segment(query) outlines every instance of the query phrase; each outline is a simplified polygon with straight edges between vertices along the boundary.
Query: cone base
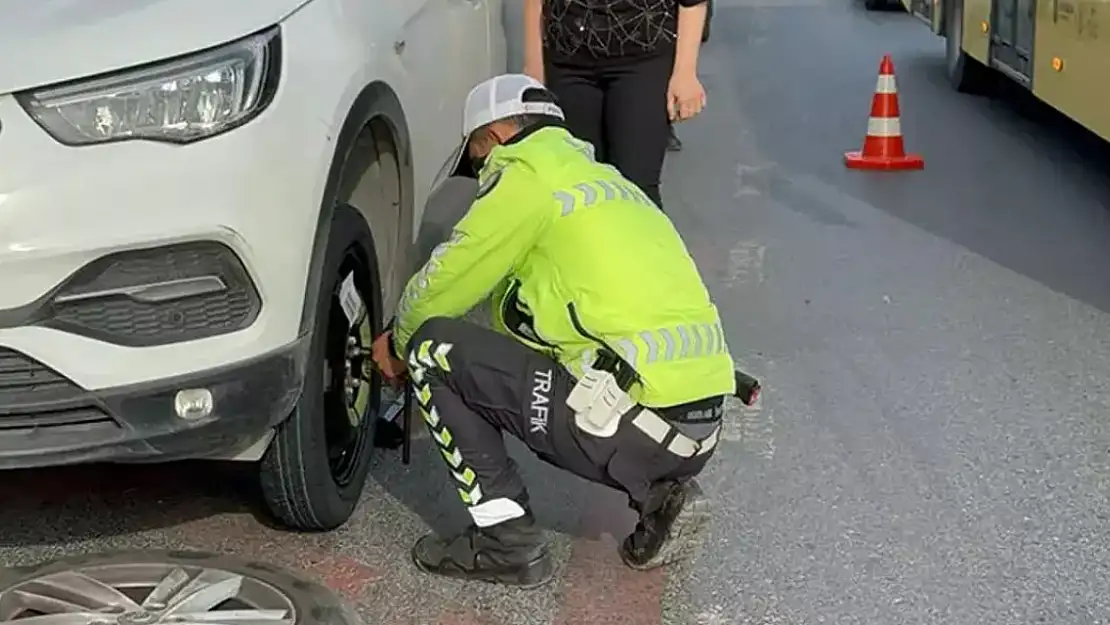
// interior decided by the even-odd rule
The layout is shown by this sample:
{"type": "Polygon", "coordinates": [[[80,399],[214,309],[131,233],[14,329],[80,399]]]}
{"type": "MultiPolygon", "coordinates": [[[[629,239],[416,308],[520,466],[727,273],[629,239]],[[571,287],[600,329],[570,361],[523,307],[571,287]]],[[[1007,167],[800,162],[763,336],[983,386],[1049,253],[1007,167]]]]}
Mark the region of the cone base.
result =
{"type": "Polygon", "coordinates": [[[868,156],[859,151],[852,151],[844,153],[844,164],[851,169],[878,171],[896,171],[919,170],[923,169],[925,164],[923,157],[917,154],[908,154],[900,156],[868,156]]]}

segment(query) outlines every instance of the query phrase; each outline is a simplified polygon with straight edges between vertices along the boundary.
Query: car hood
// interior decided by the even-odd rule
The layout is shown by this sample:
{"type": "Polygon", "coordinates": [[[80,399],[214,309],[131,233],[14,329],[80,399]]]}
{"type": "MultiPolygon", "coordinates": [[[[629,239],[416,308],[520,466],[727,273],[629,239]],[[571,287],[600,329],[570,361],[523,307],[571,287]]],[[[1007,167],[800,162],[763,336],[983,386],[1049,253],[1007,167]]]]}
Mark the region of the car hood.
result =
{"type": "Polygon", "coordinates": [[[179,55],[228,42],[275,24],[310,0],[0,0],[0,93],[7,93],[125,68],[179,55]]]}

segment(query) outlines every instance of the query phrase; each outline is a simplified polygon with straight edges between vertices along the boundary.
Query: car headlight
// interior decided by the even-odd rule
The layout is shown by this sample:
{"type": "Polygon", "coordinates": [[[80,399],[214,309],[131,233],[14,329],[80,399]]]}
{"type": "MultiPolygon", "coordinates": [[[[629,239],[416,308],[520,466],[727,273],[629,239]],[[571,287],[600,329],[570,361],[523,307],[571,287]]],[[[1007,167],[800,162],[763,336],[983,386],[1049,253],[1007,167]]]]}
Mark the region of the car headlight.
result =
{"type": "Polygon", "coordinates": [[[63,144],[76,146],[126,140],[144,140],[177,143],[188,143],[206,138],[243,124],[256,115],[272,100],[280,71],[280,30],[275,28],[229,44],[170,60],[26,92],[17,96],[22,106],[50,135],[63,144]]]}

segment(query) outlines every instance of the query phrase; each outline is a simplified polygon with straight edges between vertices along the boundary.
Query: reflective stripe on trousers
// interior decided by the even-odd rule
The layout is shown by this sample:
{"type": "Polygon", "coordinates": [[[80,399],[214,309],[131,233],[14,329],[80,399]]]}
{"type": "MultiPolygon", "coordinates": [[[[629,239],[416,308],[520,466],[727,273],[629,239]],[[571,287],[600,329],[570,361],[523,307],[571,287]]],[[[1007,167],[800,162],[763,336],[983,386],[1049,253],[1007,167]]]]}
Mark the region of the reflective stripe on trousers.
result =
{"type": "Polygon", "coordinates": [[[677,431],[668,422],[651,410],[644,408],[632,420],[632,425],[660,444],[667,444],[667,450],[681,457],[688,458],[706,454],[713,450],[719,441],[721,425],[717,426],[708,436],[699,441],[693,439],[677,431]],[[666,443],[669,436],[674,436],[670,443],[666,443]]]}

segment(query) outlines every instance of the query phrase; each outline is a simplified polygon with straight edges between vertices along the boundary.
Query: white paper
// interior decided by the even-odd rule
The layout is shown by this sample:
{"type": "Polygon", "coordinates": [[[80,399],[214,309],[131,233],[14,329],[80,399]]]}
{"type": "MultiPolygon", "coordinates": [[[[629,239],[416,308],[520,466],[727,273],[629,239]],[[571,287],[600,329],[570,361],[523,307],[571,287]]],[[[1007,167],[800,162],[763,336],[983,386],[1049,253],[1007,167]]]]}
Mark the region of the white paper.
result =
{"type": "Polygon", "coordinates": [[[351,328],[360,321],[364,308],[363,303],[354,284],[355,277],[352,271],[344,280],[341,285],[339,294],[341,306],[351,328]]]}

